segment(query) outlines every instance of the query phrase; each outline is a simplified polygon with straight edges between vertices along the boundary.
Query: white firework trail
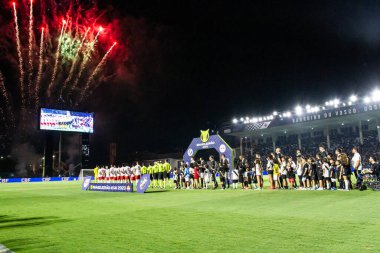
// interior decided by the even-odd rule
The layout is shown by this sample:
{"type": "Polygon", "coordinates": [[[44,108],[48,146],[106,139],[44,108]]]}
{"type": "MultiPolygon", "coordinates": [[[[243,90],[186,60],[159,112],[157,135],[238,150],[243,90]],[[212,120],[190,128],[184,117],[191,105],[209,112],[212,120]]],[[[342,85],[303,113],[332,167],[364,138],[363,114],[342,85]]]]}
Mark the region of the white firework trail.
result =
{"type": "Polygon", "coordinates": [[[9,95],[7,90],[5,86],[4,78],[2,73],[0,70],[0,91],[3,97],[5,103],[5,107],[7,111],[9,119],[10,124],[13,125],[14,125],[14,117],[11,106],[9,98],[9,95]]]}
{"type": "Polygon", "coordinates": [[[32,88],[33,66],[33,22],[34,24],[33,15],[33,0],[30,0],[30,4],[29,23],[29,55],[28,53],[29,59],[29,77],[28,79],[29,91],[31,97],[33,93],[32,88]]]}
{"type": "Polygon", "coordinates": [[[9,98],[8,93],[5,86],[3,75],[1,71],[0,72],[0,90],[5,102],[7,108],[10,104],[9,103],[9,98]]]}
{"type": "Polygon", "coordinates": [[[60,48],[62,40],[62,36],[66,25],[68,23],[65,21],[63,21],[63,23],[60,34],[58,41],[57,49],[55,58],[55,62],[52,76],[51,81],[48,87],[48,95],[50,95],[52,87],[54,83],[56,76],[58,68],[59,58],[60,52],[60,48]]]}
{"type": "Polygon", "coordinates": [[[91,52],[94,48],[98,40],[98,37],[101,31],[102,33],[103,29],[104,28],[100,27],[93,41],[89,43],[89,46],[87,46],[83,59],[80,66],[79,72],[75,81],[71,89],[72,92],[76,87],[81,77],[83,72],[87,66],[88,61],[91,55],[91,52]]]}
{"type": "Polygon", "coordinates": [[[44,28],[42,28],[41,35],[40,43],[39,58],[39,64],[37,78],[35,86],[35,101],[36,101],[35,105],[35,109],[38,110],[39,105],[39,101],[40,85],[42,77],[42,73],[44,57],[43,58],[44,46],[44,28]]]}
{"type": "Polygon", "coordinates": [[[85,33],[79,46],[76,53],[71,66],[69,74],[63,86],[63,88],[70,82],[73,76],[74,70],[75,70],[76,62],[78,61],[79,53],[81,50],[83,46],[85,40],[90,29],[91,28],[88,28],[85,33]]]}
{"type": "MultiPolygon", "coordinates": [[[[101,70],[103,70],[104,66],[105,66],[109,55],[115,46],[116,46],[117,42],[114,42],[114,43],[109,49],[103,57],[102,59],[96,67],[86,83],[85,87],[82,92],[79,101],[79,103],[88,95],[86,94],[90,87],[90,85],[101,70]]],[[[96,88],[96,87],[97,86],[93,87],[96,88]]]]}
{"type": "Polygon", "coordinates": [[[21,50],[20,36],[19,31],[18,21],[16,5],[14,1],[13,4],[14,18],[15,26],[16,40],[18,57],[19,61],[19,70],[20,74],[19,78],[20,86],[21,99],[22,105],[23,107],[25,105],[25,101],[24,84],[24,77],[23,62],[23,58],[21,50]]]}

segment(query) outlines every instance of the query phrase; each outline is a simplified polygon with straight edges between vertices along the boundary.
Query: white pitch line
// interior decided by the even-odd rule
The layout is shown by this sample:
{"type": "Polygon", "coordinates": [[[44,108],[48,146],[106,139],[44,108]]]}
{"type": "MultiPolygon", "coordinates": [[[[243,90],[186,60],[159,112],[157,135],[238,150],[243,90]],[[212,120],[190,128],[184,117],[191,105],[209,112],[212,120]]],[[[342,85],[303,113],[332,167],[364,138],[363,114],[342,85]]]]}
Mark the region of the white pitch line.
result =
{"type": "Polygon", "coordinates": [[[15,253],[3,245],[1,243],[0,246],[0,253],[15,253]]]}

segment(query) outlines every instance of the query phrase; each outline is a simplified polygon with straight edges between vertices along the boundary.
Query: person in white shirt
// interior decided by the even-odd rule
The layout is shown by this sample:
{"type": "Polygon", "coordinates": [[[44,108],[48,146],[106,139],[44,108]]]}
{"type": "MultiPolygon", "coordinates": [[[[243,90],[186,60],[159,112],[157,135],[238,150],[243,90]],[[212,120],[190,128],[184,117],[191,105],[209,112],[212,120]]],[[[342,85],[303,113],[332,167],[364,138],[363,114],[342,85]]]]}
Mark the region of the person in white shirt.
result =
{"type": "Polygon", "coordinates": [[[281,159],[280,173],[281,175],[280,177],[281,185],[283,188],[284,189],[288,189],[287,173],[288,175],[287,166],[286,157],[283,156],[281,159]]]}
{"type": "Polygon", "coordinates": [[[141,165],[140,167],[139,162],[136,162],[136,166],[135,164],[134,170],[135,180],[138,182],[141,176],[141,165]]]}
{"type": "Polygon", "coordinates": [[[303,169],[302,156],[298,156],[297,158],[296,171],[297,176],[299,180],[300,189],[304,189],[303,178],[303,176],[302,178],[304,172],[303,169]]]}
{"type": "Polygon", "coordinates": [[[267,158],[267,163],[266,168],[268,173],[268,177],[270,185],[270,189],[274,189],[275,188],[274,184],[273,175],[273,169],[274,165],[273,156],[271,153],[267,158]]]}
{"type": "Polygon", "coordinates": [[[111,165],[110,170],[110,180],[113,184],[115,179],[115,174],[114,167],[115,166],[111,165]]]}
{"type": "Polygon", "coordinates": [[[96,175],[99,182],[102,182],[103,181],[103,177],[102,174],[103,176],[102,172],[103,168],[102,167],[98,169],[97,175],[96,175]]]}
{"type": "Polygon", "coordinates": [[[108,166],[106,166],[106,174],[105,179],[107,183],[109,182],[110,178],[110,168],[109,170],[108,166]]]}
{"type": "Polygon", "coordinates": [[[260,187],[259,186],[259,190],[262,190],[263,189],[262,174],[262,169],[261,160],[258,158],[256,158],[255,163],[255,173],[257,180],[258,183],[260,187]]]}
{"type": "Polygon", "coordinates": [[[239,171],[236,167],[232,172],[231,175],[233,184],[233,188],[231,189],[237,189],[237,186],[239,178],[239,171]]]}
{"type": "Polygon", "coordinates": [[[324,181],[326,189],[329,190],[331,189],[331,185],[330,170],[330,165],[328,164],[328,160],[326,157],[322,159],[322,169],[324,181]]]}
{"type": "Polygon", "coordinates": [[[120,169],[121,179],[122,182],[125,182],[126,178],[126,173],[125,168],[123,165],[120,169]]]}
{"type": "Polygon", "coordinates": [[[132,176],[131,168],[128,166],[125,167],[126,178],[126,182],[130,182],[131,174],[132,176]]]}
{"type": "Polygon", "coordinates": [[[209,187],[209,185],[211,181],[211,173],[208,165],[205,165],[204,178],[204,189],[208,189],[209,187]]]}
{"type": "Polygon", "coordinates": [[[293,161],[292,157],[289,157],[288,160],[289,164],[290,162],[290,167],[293,173],[294,179],[293,177],[294,182],[293,183],[295,188],[298,188],[297,182],[295,178],[297,167],[297,163],[296,165],[295,161],[293,161]]]}
{"type": "Polygon", "coordinates": [[[355,146],[352,150],[353,156],[351,160],[351,168],[355,169],[354,170],[354,174],[357,180],[358,176],[358,173],[360,173],[362,169],[362,166],[361,157],[358,151],[358,148],[356,147],[355,146]]]}

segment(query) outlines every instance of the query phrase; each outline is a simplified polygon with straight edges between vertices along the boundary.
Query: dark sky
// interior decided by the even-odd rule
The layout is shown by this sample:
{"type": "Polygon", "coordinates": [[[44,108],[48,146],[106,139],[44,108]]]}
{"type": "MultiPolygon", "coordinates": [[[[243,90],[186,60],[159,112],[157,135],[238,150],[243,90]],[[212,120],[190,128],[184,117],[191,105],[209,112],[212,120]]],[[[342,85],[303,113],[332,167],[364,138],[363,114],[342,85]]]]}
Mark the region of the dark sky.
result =
{"type": "Polygon", "coordinates": [[[118,154],[121,159],[131,152],[147,150],[157,152],[167,152],[186,148],[192,138],[198,136],[200,129],[212,128],[224,121],[230,121],[234,116],[249,115],[262,115],[277,110],[291,109],[298,103],[323,103],[326,99],[336,97],[346,98],[353,92],[361,94],[377,85],[379,81],[380,61],[380,1],[190,1],[162,1],[121,0],[111,1],[115,15],[132,18],[138,20],[130,38],[135,50],[134,54],[138,76],[132,83],[114,83],[100,87],[88,106],[96,112],[96,133],[93,137],[94,154],[99,157],[108,157],[107,144],[113,141],[118,143],[118,154]]]}

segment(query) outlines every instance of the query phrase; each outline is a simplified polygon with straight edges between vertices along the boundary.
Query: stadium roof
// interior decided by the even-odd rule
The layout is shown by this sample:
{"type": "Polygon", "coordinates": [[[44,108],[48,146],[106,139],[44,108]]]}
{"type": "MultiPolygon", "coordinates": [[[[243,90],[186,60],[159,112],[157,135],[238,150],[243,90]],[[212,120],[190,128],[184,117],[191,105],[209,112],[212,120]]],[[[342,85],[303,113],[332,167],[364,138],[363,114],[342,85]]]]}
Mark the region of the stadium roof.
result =
{"type": "Polygon", "coordinates": [[[284,113],[286,117],[282,115],[272,115],[272,117],[266,117],[266,120],[253,122],[253,120],[247,120],[226,124],[220,128],[220,132],[224,134],[243,137],[246,136],[255,136],[293,134],[297,134],[311,131],[312,130],[320,130],[331,129],[344,126],[345,125],[353,126],[354,125],[359,126],[359,123],[367,122],[369,121],[375,127],[380,124],[380,102],[370,102],[368,103],[359,103],[337,107],[335,106],[329,109],[316,110],[316,111],[303,114],[292,113],[288,116],[290,114],[284,113]]]}

